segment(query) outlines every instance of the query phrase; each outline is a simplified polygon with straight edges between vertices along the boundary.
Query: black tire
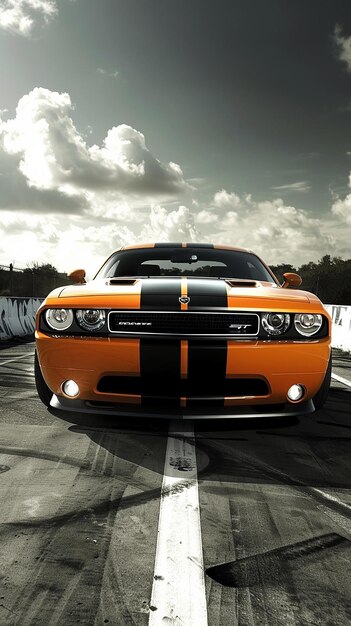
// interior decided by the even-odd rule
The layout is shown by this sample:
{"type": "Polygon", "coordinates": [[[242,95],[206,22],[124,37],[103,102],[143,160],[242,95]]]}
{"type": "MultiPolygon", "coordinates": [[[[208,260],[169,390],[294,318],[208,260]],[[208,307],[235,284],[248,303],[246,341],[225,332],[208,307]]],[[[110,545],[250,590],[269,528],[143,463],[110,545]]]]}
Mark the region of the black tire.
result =
{"type": "Polygon", "coordinates": [[[35,350],[34,372],[35,378],[35,382],[38,395],[43,404],[47,407],[49,407],[51,399],[53,394],[47,385],[44,379],[40,367],[37,353],[35,350]]]}
{"type": "Polygon", "coordinates": [[[321,409],[325,403],[327,399],[330,387],[331,378],[332,364],[332,357],[330,356],[329,362],[323,382],[319,390],[313,399],[314,407],[315,405],[315,410],[321,409]]]}

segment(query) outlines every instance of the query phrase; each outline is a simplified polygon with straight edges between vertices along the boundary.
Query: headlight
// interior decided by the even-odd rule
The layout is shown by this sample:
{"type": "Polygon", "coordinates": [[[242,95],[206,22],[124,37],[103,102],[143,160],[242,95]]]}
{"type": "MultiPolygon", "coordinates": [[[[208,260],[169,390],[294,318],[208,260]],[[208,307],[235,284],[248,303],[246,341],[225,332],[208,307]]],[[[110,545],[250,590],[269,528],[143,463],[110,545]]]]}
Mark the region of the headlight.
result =
{"type": "Polygon", "coordinates": [[[280,335],[285,332],[288,328],[290,323],[290,315],[285,313],[273,313],[263,313],[261,319],[263,328],[266,332],[271,335],[280,335]]]}
{"type": "Polygon", "coordinates": [[[77,320],[79,324],[83,329],[91,331],[98,330],[102,328],[105,323],[105,319],[106,315],[104,310],[94,309],[89,309],[85,310],[77,310],[76,313],[77,320]]]}
{"type": "Polygon", "coordinates": [[[70,309],[49,309],[45,311],[45,318],[47,323],[52,329],[57,330],[64,330],[68,329],[71,325],[73,321],[73,311],[70,309]]]}
{"type": "Polygon", "coordinates": [[[323,319],[321,315],[317,314],[304,313],[302,314],[295,314],[294,321],[295,328],[301,335],[306,336],[311,336],[317,333],[320,329],[322,325],[323,319]]]}

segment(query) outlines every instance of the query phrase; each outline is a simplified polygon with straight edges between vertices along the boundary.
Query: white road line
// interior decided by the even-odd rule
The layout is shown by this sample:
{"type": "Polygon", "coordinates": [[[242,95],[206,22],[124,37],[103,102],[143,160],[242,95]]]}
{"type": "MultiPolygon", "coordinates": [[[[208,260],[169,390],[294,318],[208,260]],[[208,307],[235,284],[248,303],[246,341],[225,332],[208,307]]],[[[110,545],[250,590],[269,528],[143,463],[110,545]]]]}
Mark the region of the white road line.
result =
{"type": "Polygon", "coordinates": [[[12,359],[7,360],[3,362],[0,362],[0,367],[9,363],[15,362],[19,360],[31,356],[29,357],[33,357],[33,353],[27,353],[27,354],[16,357],[12,359]]]}
{"type": "Polygon", "coordinates": [[[332,373],[332,378],[339,382],[348,386],[351,387],[351,381],[336,374],[332,373]]]}
{"type": "Polygon", "coordinates": [[[204,573],[198,491],[196,458],[194,440],[193,422],[182,423],[172,422],[169,429],[162,488],[153,586],[150,607],[149,626],[208,626],[204,573]]]}

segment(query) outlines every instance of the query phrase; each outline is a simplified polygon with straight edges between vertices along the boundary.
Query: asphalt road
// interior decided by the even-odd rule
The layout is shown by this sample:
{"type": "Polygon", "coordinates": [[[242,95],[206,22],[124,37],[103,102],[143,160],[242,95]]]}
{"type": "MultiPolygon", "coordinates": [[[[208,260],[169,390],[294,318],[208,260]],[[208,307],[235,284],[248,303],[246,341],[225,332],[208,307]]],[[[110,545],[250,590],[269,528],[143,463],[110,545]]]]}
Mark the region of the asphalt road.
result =
{"type": "MultiPolygon", "coordinates": [[[[351,625],[351,386],[334,381],[325,409],[301,420],[194,422],[195,436],[182,435],[183,424],[173,434],[173,443],[193,450],[196,461],[192,466],[184,455],[169,457],[179,473],[178,482],[165,487],[165,461],[169,427],[167,421],[141,421],[62,413],[46,409],[37,398],[33,378],[33,343],[0,345],[0,551],[0,625],[144,625],[151,623],[169,626],[212,626],[351,625]],[[173,606],[169,611],[152,604],[153,586],[162,579],[162,560],[155,566],[160,503],[193,489],[196,462],[198,506],[178,500],[173,514],[184,520],[184,544],[193,545],[190,511],[199,513],[204,569],[203,579],[206,617],[196,615],[196,602],[188,619],[173,606]]],[[[187,578],[188,558],[170,542],[173,512],[167,517],[168,565],[176,564],[174,571],[184,601],[202,596],[187,578]]],[[[334,354],[334,373],[351,382],[351,360],[339,353],[334,354]]]]}

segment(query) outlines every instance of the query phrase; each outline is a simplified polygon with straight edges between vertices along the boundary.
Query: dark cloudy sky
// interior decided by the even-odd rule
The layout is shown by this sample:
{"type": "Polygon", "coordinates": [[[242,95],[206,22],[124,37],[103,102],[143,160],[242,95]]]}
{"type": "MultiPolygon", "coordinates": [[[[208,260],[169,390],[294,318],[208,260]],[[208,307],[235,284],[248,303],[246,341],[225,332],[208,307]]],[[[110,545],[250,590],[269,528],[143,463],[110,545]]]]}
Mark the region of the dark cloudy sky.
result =
{"type": "Polygon", "coordinates": [[[93,269],[115,248],[131,242],[157,240],[204,240],[241,245],[258,251],[270,264],[284,261],[299,264],[327,253],[351,258],[351,199],[349,184],[351,157],[351,10],[350,0],[240,0],[0,0],[0,263],[23,266],[33,261],[48,262],[66,270],[77,264],[93,269]]]}

